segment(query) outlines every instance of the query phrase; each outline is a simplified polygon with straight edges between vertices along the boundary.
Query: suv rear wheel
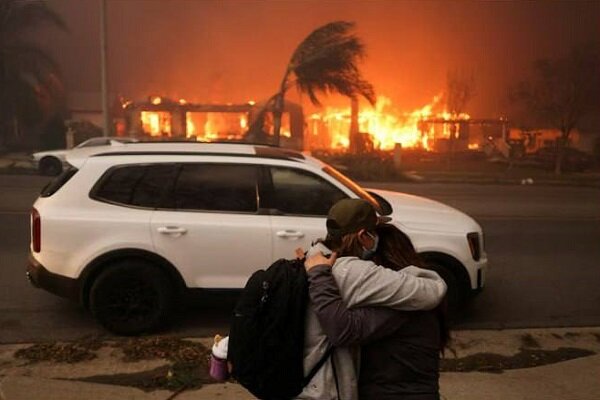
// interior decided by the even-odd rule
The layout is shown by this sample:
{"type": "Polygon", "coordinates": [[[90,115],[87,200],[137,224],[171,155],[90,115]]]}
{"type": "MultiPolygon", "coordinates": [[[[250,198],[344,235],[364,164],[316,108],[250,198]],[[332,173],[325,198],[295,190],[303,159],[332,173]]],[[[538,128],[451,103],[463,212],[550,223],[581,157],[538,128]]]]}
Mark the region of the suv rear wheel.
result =
{"type": "Polygon", "coordinates": [[[129,259],[117,261],[106,266],[93,283],[90,292],[90,308],[94,316],[107,330],[120,335],[134,335],[155,330],[165,322],[173,303],[173,297],[174,291],[169,279],[158,267],[142,260],[129,259]]]}

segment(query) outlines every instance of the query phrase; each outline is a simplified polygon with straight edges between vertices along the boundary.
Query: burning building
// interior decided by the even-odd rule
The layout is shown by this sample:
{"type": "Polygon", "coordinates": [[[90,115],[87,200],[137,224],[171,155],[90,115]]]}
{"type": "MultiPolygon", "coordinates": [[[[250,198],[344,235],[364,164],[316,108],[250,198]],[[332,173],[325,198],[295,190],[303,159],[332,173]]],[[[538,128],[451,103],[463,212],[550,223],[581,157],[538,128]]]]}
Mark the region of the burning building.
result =
{"type": "MultiPolygon", "coordinates": [[[[383,96],[378,97],[375,107],[358,110],[357,120],[358,130],[365,138],[370,148],[382,150],[391,150],[399,144],[404,148],[416,148],[429,151],[446,152],[451,146],[455,150],[474,150],[483,148],[487,136],[482,129],[472,128],[474,126],[497,124],[494,120],[472,120],[468,114],[453,115],[444,110],[440,95],[434,97],[431,103],[411,112],[401,112],[395,109],[390,99],[383,96]]],[[[344,150],[350,147],[350,136],[352,121],[352,111],[350,106],[346,108],[328,108],[322,112],[312,114],[309,117],[306,141],[310,148],[322,148],[344,150]]]]}
{"type": "MultiPolygon", "coordinates": [[[[115,127],[118,135],[130,136],[152,140],[230,141],[261,143],[274,143],[272,109],[264,103],[249,102],[240,104],[206,104],[192,103],[182,99],[176,101],[158,96],[150,96],[147,101],[136,102],[130,101],[121,101],[120,111],[115,119],[115,127]]],[[[304,118],[301,106],[290,102],[286,102],[283,115],[280,142],[282,146],[302,150],[304,146],[304,118]]]]}
{"type": "MultiPolygon", "coordinates": [[[[400,145],[404,149],[418,149],[443,153],[451,151],[482,150],[492,142],[508,139],[508,122],[504,120],[491,120],[473,119],[467,114],[453,115],[445,111],[440,94],[428,104],[411,112],[401,112],[395,109],[389,98],[380,95],[374,107],[359,109],[355,104],[354,117],[352,107],[340,108],[328,107],[321,111],[311,114],[305,122],[302,106],[286,101],[282,122],[280,145],[300,150],[330,150],[343,152],[351,149],[352,135],[362,137],[364,144],[358,147],[362,151],[371,149],[389,151],[400,145]]],[[[116,134],[152,140],[231,141],[259,143],[274,143],[272,109],[264,103],[249,102],[238,104],[205,104],[188,102],[183,99],[177,101],[159,96],[151,96],[145,101],[135,102],[121,100],[115,112],[116,134]]]]}

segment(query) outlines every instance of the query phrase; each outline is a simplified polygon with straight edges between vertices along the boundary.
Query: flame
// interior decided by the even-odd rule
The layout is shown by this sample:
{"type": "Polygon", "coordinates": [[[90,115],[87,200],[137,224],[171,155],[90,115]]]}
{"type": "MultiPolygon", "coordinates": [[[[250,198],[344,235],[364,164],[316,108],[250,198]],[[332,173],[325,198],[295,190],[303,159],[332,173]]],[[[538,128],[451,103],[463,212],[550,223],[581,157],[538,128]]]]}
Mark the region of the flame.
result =
{"type": "Polygon", "coordinates": [[[157,111],[141,111],[141,119],[143,131],[148,133],[152,136],[171,136],[171,115],[169,112],[157,111]]]}
{"type": "MultiPolygon", "coordinates": [[[[449,138],[451,134],[458,135],[458,124],[445,123],[437,125],[422,122],[429,119],[452,120],[466,120],[470,118],[468,114],[453,115],[442,108],[442,94],[433,97],[430,103],[411,112],[399,112],[394,108],[391,100],[384,96],[379,96],[374,107],[360,110],[358,117],[359,132],[366,132],[373,143],[373,147],[382,150],[392,150],[396,144],[411,148],[418,147],[430,150],[434,139],[449,138]]],[[[312,114],[309,118],[308,128],[314,147],[340,149],[348,148],[350,144],[349,136],[351,113],[351,108],[327,108],[324,112],[312,114]]]]}
{"type": "Polygon", "coordinates": [[[194,123],[191,117],[189,112],[187,112],[186,115],[186,137],[188,138],[192,137],[196,135],[196,128],[194,123]]]}
{"type": "Polygon", "coordinates": [[[194,140],[201,141],[234,140],[241,140],[246,132],[248,125],[248,115],[244,113],[216,112],[186,112],[186,118],[187,138],[194,140]]]}

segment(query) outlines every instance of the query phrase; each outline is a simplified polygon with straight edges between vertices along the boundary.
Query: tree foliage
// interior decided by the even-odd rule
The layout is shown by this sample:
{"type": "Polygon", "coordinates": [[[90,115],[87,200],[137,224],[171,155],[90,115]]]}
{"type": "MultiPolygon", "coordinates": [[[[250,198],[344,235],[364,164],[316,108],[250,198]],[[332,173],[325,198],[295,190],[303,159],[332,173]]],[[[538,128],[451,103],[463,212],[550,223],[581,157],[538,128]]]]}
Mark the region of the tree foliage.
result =
{"type": "Polygon", "coordinates": [[[560,174],[564,150],[569,143],[570,135],[586,116],[593,112],[597,112],[600,105],[600,55],[598,43],[576,46],[567,54],[559,58],[537,60],[533,65],[533,73],[530,79],[522,81],[509,90],[509,99],[529,113],[537,122],[547,127],[560,129],[561,134],[557,146],[555,172],[560,174]]]}
{"type": "Polygon", "coordinates": [[[38,28],[45,24],[66,30],[66,26],[61,17],[56,13],[43,1],[21,0],[0,0],[0,126],[3,132],[11,131],[7,127],[11,126],[16,122],[25,124],[39,121],[48,111],[56,108],[56,103],[62,95],[62,85],[58,66],[49,54],[33,41],[31,33],[38,28]]]}
{"type": "Polygon", "coordinates": [[[285,91],[290,83],[294,83],[301,92],[307,94],[313,104],[321,105],[317,96],[318,92],[327,93],[338,93],[348,97],[364,96],[371,104],[375,104],[375,93],[371,84],[363,79],[357,64],[360,59],[364,57],[365,53],[364,43],[353,33],[354,23],[345,21],[337,21],[325,25],[317,29],[305,38],[293,53],[284,77],[282,88],[285,91]],[[295,82],[290,80],[291,75],[296,77],[295,82]]]}
{"type": "Polygon", "coordinates": [[[274,102],[275,135],[278,140],[285,95],[290,88],[295,86],[299,92],[307,95],[313,104],[320,105],[319,94],[337,93],[352,98],[361,96],[367,99],[373,105],[375,101],[375,92],[373,86],[363,78],[357,64],[365,56],[365,47],[361,40],[354,33],[355,23],[346,21],[336,21],[321,26],[308,35],[294,51],[286,68],[279,90],[272,98],[274,102]]]}

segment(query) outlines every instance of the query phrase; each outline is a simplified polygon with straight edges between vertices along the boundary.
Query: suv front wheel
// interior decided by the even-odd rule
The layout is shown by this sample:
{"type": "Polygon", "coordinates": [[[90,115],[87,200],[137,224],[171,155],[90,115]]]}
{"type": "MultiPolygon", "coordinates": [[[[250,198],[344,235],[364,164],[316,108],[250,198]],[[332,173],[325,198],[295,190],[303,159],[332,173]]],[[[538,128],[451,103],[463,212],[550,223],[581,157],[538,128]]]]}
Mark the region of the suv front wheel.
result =
{"type": "Polygon", "coordinates": [[[446,300],[447,316],[448,319],[451,324],[455,322],[456,317],[458,316],[458,312],[463,302],[463,298],[458,280],[454,274],[449,268],[438,262],[429,262],[428,268],[438,273],[438,274],[445,282],[447,286],[446,300]]]}
{"type": "Polygon", "coordinates": [[[105,266],[91,286],[89,302],[91,311],[96,319],[108,330],[118,335],[134,335],[155,330],[165,322],[172,307],[174,291],[168,276],[156,266],[142,260],[130,259],[117,261],[105,266]]]}

